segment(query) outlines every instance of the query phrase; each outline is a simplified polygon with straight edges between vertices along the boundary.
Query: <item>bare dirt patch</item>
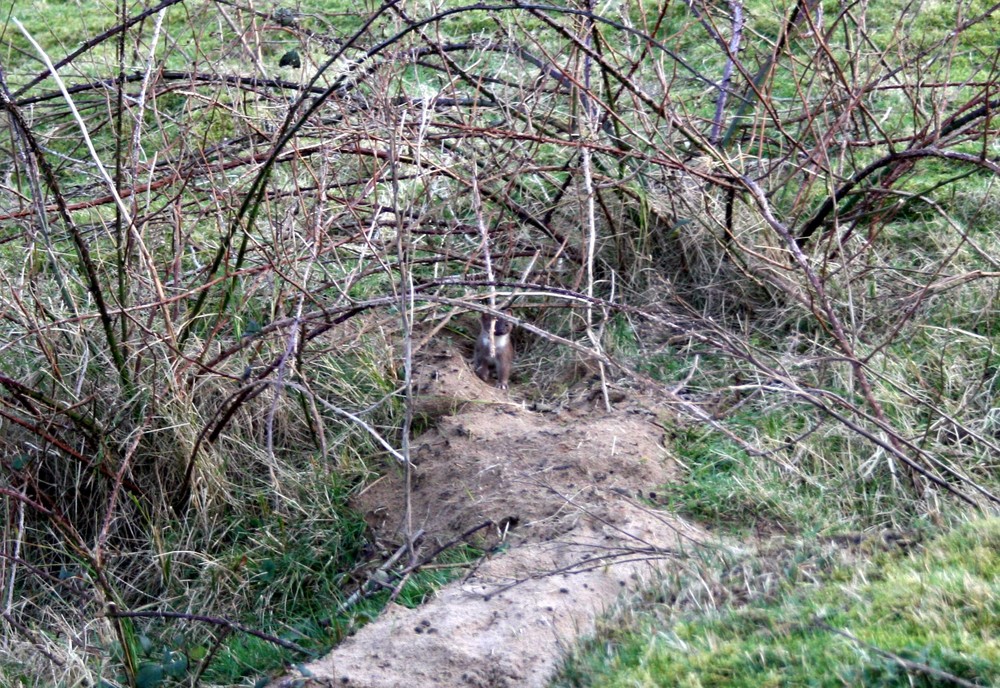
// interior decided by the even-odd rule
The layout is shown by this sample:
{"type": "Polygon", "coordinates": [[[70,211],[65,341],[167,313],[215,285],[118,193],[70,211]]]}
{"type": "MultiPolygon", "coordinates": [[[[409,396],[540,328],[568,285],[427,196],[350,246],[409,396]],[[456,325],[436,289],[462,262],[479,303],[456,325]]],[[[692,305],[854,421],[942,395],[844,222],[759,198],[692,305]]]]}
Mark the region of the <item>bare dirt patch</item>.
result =
{"type": "MultiPolygon", "coordinates": [[[[595,618],[623,592],[636,586],[702,539],[704,533],[674,516],[647,507],[642,500],[656,487],[674,480],[676,472],[664,448],[657,414],[637,394],[615,393],[619,402],[611,413],[589,393],[553,412],[538,412],[517,401],[517,388],[508,395],[477,380],[460,348],[445,340],[422,352],[416,386],[419,412],[431,427],[413,440],[412,525],[426,530],[425,546],[441,545],[488,521],[487,547],[502,542],[505,546],[416,610],[394,605],[322,659],[306,666],[301,676],[285,678],[279,685],[379,687],[410,686],[465,686],[488,687],[544,686],[558,664],[562,648],[593,629],[595,618]]],[[[405,484],[401,470],[383,477],[356,500],[376,534],[384,543],[401,543],[405,484]]]]}

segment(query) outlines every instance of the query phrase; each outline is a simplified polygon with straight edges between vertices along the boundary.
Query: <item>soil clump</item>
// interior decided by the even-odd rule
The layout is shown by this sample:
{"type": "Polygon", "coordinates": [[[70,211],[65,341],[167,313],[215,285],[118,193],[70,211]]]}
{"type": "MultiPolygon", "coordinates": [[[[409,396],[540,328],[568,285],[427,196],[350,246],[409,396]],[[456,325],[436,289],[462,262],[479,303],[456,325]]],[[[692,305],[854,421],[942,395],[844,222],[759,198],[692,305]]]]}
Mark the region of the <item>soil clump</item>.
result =
{"type": "MultiPolygon", "coordinates": [[[[394,604],[323,658],[277,683],[281,686],[352,686],[356,688],[391,688],[399,686],[544,687],[560,662],[562,650],[593,629],[597,616],[623,593],[641,585],[705,539],[702,530],[646,503],[658,487],[677,479],[678,472],[663,446],[664,428],[658,423],[667,414],[637,392],[615,389],[616,406],[607,413],[601,394],[585,389],[554,411],[542,412],[518,401],[516,384],[509,394],[483,383],[474,374],[463,351],[445,339],[422,351],[415,367],[414,389],[418,422],[427,428],[412,441],[411,528],[424,530],[423,549],[433,551],[476,528],[476,544],[492,552],[460,578],[440,590],[432,600],[413,610],[394,604]]],[[[364,514],[381,546],[390,551],[404,541],[405,474],[394,469],[359,495],[354,505],[364,514]]]]}

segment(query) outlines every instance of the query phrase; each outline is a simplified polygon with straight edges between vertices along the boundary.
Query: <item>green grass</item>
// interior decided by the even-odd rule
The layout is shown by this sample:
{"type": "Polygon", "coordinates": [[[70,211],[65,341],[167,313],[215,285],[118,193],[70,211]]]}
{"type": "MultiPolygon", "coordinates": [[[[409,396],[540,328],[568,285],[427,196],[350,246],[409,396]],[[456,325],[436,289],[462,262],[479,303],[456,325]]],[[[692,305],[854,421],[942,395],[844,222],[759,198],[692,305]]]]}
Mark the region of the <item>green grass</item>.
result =
{"type": "MultiPolygon", "coordinates": [[[[301,506],[314,513],[288,517],[272,511],[265,500],[258,505],[258,517],[233,521],[225,535],[198,547],[201,557],[192,560],[180,554],[169,556],[165,576],[170,586],[160,595],[176,609],[232,621],[296,645],[318,656],[379,615],[390,598],[390,591],[377,589],[348,606],[347,597],[371,575],[376,558],[366,567],[365,521],[348,507],[349,484],[336,474],[328,471],[325,485],[321,474],[315,474],[311,489],[296,496],[301,506]],[[212,591],[207,598],[189,598],[193,591],[212,591]],[[215,562],[210,566],[200,565],[207,557],[215,562]]],[[[207,663],[202,676],[203,685],[234,685],[280,674],[291,663],[308,661],[311,657],[242,631],[223,633],[224,627],[206,621],[170,619],[135,619],[132,653],[140,668],[139,688],[152,688],[188,685],[203,662],[207,663]]],[[[408,577],[395,601],[413,608],[463,570],[462,565],[483,554],[467,546],[444,552],[431,566],[408,577]]],[[[121,646],[109,648],[113,661],[107,665],[107,677],[121,682],[121,646]]],[[[399,578],[391,569],[385,582],[394,588],[399,578]]]]}
{"type": "Polygon", "coordinates": [[[750,565],[729,563],[728,571],[716,563],[710,571],[663,583],[658,599],[648,600],[641,611],[631,613],[625,626],[609,620],[607,631],[588,643],[585,650],[570,657],[554,687],[715,686],[736,687],[779,686],[944,686],[953,684],[941,676],[907,666],[892,655],[986,686],[1000,682],[1000,519],[975,521],[910,553],[877,553],[869,559],[831,560],[816,552],[802,559],[801,553],[770,553],[750,565]],[[781,581],[770,591],[762,583],[767,573],[781,581]],[[712,588],[712,592],[695,599],[700,586],[712,588]]]}
{"type": "Polygon", "coordinates": [[[755,488],[749,480],[756,464],[741,449],[723,440],[693,430],[682,433],[673,440],[680,460],[688,469],[684,480],[661,487],[658,495],[661,502],[666,508],[705,524],[734,534],[751,532],[762,527],[766,530],[778,529],[784,530],[791,517],[776,496],[755,488]]]}
{"type": "MultiPolygon", "coordinates": [[[[176,536],[197,537],[179,529],[163,544],[168,553],[161,557],[165,587],[156,608],[224,618],[319,653],[338,640],[334,631],[354,623],[346,614],[332,623],[331,618],[352,585],[344,574],[356,564],[365,545],[365,523],[347,507],[351,484],[335,472],[317,470],[296,499],[307,514],[287,514],[274,511],[266,498],[203,534],[211,541],[175,542],[176,536]],[[188,555],[191,550],[199,552],[198,558],[188,555]]],[[[187,685],[200,665],[209,656],[224,627],[205,622],[170,619],[136,619],[138,646],[132,650],[148,666],[149,688],[160,685],[187,685]],[[162,684],[152,679],[158,667],[162,670],[162,684]]],[[[248,674],[278,670],[285,661],[302,660],[305,656],[236,630],[212,654],[203,678],[208,684],[231,685],[248,674]]]]}

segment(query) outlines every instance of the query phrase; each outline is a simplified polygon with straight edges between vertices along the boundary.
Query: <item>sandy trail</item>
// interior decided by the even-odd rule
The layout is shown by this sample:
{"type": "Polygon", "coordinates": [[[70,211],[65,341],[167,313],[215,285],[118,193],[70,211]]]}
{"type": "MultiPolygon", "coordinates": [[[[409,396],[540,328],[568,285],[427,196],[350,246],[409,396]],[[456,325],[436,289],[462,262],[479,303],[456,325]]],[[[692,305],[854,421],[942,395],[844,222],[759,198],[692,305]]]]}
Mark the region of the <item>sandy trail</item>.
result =
{"type": "MultiPolygon", "coordinates": [[[[443,544],[485,521],[493,522],[483,545],[505,544],[461,579],[446,586],[417,610],[394,605],[322,659],[306,665],[300,674],[282,679],[277,686],[351,686],[358,688],[412,686],[541,687],[552,677],[564,650],[582,634],[592,633],[597,616],[625,591],[635,589],[705,539],[703,531],[643,504],[657,486],[675,480],[676,472],[662,445],[663,430],[656,422],[657,416],[627,395],[610,414],[586,400],[553,413],[537,413],[511,401],[510,397],[479,382],[460,354],[444,344],[423,353],[426,371],[417,382],[421,410],[434,425],[413,441],[413,525],[426,530],[425,547],[443,544]]],[[[390,473],[362,494],[356,504],[383,543],[399,544],[404,483],[401,474],[390,473]]]]}

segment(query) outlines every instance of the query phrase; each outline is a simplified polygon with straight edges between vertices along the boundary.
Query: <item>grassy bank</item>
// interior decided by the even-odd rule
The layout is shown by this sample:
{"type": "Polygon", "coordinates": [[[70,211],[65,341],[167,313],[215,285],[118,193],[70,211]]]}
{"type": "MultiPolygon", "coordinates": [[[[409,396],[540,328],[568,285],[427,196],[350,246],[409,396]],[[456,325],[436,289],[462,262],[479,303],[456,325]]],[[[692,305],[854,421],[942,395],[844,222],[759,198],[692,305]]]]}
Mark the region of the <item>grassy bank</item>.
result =
{"type": "Polygon", "coordinates": [[[912,534],[850,540],[806,541],[796,546],[751,555],[710,556],[673,579],[666,580],[608,619],[604,631],[569,657],[555,686],[861,686],[907,686],[995,685],[1000,678],[1000,647],[998,643],[1000,521],[984,518],[918,544],[912,534]]]}

